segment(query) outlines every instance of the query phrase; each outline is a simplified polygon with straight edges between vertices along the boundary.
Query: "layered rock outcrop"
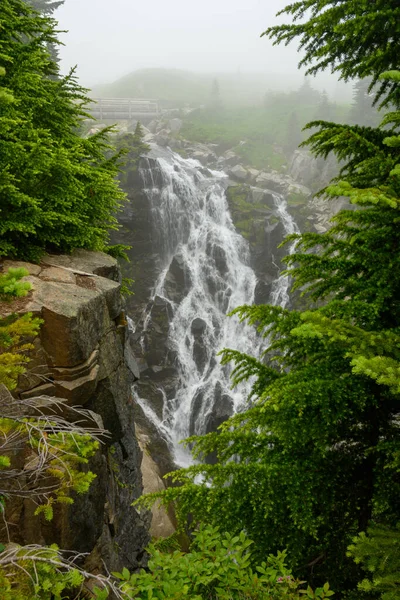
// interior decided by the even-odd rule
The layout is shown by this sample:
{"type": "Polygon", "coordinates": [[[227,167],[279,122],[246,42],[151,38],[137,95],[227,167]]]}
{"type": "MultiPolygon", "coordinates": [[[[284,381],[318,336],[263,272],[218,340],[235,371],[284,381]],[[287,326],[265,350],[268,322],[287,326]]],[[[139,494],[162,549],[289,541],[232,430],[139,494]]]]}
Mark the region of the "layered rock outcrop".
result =
{"type": "Polygon", "coordinates": [[[120,274],[116,261],[105,254],[82,251],[78,251],[70,256],[46,256],[40,265],[5,261],[1,267],[24,266],[31,273],[27,279],[32,284],[32,291],[23,302],[2,306],[2,316],[8,312],[31,313],[44,319],[40,334],[34,342],[35,348],[28,372],[21,379],[15,394],[22,399],[42,395],[60,397],[70,406],[80,405],[92,412],[96,421],[110,432],[99,452],[91,459],[89,467],[97,476],[87,494],[75,497],[73,505],[57,507],[52,523],[33,515],[35,507],[30,500],[21,500],[7,505],[9,529],[12,541],[23,544],[36,543],[48,544],[56,543],[63,548],[88,553],[87,563],[90,568],[101,569],[103,561],[109,570],[134,569],[145,563],[144,548],[149,540],[149,519],[147,513],[142,515],[131,505],[142,493],[141,459],[142,455],[135,436],[134,410],[131,389],[134,378],[127,364],[126,355],[132,363],[128,341],[128,332],[120,292],[120,274]]]}

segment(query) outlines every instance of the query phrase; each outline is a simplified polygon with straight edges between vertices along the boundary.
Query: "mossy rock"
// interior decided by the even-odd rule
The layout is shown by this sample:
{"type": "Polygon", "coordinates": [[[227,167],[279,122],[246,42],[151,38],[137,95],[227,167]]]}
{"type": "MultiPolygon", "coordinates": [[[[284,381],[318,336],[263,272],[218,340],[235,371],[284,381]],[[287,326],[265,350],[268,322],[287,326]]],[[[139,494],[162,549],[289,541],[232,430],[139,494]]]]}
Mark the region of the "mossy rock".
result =
{"type": "Polygon", "coordinates": [[[305,196],[307,195],[300,193],[292,192],[288,194],[287,201],[290,206],[300,206],[306,204],[308,200],[308,196],[305,196]]]}

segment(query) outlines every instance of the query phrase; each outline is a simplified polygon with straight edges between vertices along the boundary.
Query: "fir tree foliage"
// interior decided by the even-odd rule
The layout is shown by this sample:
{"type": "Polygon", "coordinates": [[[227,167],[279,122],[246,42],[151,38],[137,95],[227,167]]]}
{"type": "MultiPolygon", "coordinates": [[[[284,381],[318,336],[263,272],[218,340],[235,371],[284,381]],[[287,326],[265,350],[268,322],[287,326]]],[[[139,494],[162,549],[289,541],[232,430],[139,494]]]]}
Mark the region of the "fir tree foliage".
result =
{"type": "Polygon", "coordinates": [[[58,8],[64,4],[65,0],[26,0],[28,4],[29,4],[36,10],[46,15],[50,15],[58,8]]]}
{"type": "Polygon", "coordinates": [[[28,282],[20,282],[21,279],[29,274],[27,270],[23,268],[9,268],[6,273],[0,275],[0,301],[10,300],[14,297],[25,297],[31,288],[31,284],[28,282]]]}
{"type": "Polygon", "coordinates": [[[368,535],[364,532],[360,533],[349,547],[349,554],[357,563],[362,564],[365,571],[367,571],[368,576],[360,582],[358,588],[367,597],[380,593],[382,600],[399,600],[400,596],[400,532],[399,527],[391,529],[383,526],[373,525],[368,530],[368,535]]]}
{"type": "MultiPolygon", "coordinates": [[[[315,74],[328,68],[337,73],[345,80],[372,77],[371,90],[382,73],[399,68],[398,58],[400,47],[400,8],[398,0],[376,0],[372,2],[368,0],[299,0],[286,6],[277,14],[290,16],[291,22],[270,27],[262,34],[274,40],[274,44],[289,43],[298,38],[298,46],[304,56],[298,65],[307,67],[307,74],[315,74]]],[[[382,80],[375,100],[380,100],[385,104],[400,101],[399,81],[382,80]]]]}
{"type": "Polygon", "coordinates": [[[134,133],[125,133],[117,137],[115,145],[121,156],[121,159],[124,165],[124,169],[119,174],[119,178],[124,189],[128,191],[133,186],[136,181],[140,158],[150,150],[150,146],[143,141],[144,135],[141,123],[138,121],[136,125],[134,133]]]}
{"type": "Polygon", "coordinates": [[[67,252],[78,247],[99,250],[105,249],[108,238],[108,230],[117,226],[114,214],[125,197],[114,180],[118,170],[116,155],[105,157],[109,147],[107,141],[107,129],[85,140],[77,134],[82,119],[86,116],[84,109],[87,102],[84,89],[79,86],[73,72],[60,79],[57,65],[51,60],[46,44],[57,44],[55,22],[50,18],[36,13],[21,0],[2,0],[0,7],[0,57],[2,62],[0,136],[0,255],[35,260],[46,250],[57,250],[67,252]]]}

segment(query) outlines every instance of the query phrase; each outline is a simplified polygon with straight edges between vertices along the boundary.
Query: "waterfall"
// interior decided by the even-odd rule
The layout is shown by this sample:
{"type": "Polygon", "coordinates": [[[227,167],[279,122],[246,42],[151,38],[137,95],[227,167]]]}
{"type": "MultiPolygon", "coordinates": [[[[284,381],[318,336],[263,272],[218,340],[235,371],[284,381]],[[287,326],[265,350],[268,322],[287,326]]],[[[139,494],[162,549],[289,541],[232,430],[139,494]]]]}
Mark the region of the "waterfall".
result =
{"type": "MultiPolygon", "coordinates": [[[[286,235],[290,235],[294,233],[300,233],[300,231],[288,210],[287,202],[281,194],[274,193],[273,196],[276,211],[282,223],[286,235]]],[[[271,292],[270,303],[276,306],[286,307],[289,303],[290,279],[284,275],[280,275],[273,283],[271,292]]],[[[296,242],[292,242],[288,248],[288,254],[290,255],[294,253],[296,246],[296,242]]]]}
{"type": "MultiPolygon", "coordinates": [[[[160,258],[160,269],[149,306],[160,300],[167,304],[170,316],[169,322],[168,343],[178,376],[178,384],[171,397],[159,390],[163,397],[163,412],[161,421],[146,404],[146,400],[136,393],[136,399],[146,414],[169,441],[177,464],[183,466],[190,464],[191,456],[178,442],[192,434],[202,434],[215,429],[227,417],[243,409],[251,384],[245,383],[235,390],[231,390],[230,367],[221,365],[216,354],[224,348],[236,349],[247,354],[257,354],[262,342],[252,327],[240,323],[236,317],[227,318],[226,314],[238,305],[253,304],[257,279],[251,267],[248,242],[237,232],[230,216],[226,197],[227,175],[222,172],[205,169],[197,160],[185,159],[170,151],[163,151],[163,155],[146,161],[140,172],[151,210],[155,240],[160,258]]],[[[284,198],[278,194],[273,194],[276,210],[287,234],[298,230],[288,211],[284,198]]],[[[272,301],[284,306],[288,303],[289,280],[280,276],[273,285],[272,301]]],[[[149,325],[150,313],[143,314],[142,329],[149,325]]]]}

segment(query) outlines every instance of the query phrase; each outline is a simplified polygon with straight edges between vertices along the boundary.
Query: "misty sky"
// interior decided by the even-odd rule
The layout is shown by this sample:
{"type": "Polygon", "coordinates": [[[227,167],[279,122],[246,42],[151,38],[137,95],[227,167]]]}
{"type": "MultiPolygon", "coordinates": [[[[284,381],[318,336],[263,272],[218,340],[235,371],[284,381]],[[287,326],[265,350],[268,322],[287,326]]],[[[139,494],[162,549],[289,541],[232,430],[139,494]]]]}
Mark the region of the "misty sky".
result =
{"type": "Polygon", "coordinates": [[[278,22],[274,14],[287,4],[287,0],[65,0],[65,4],[55,14],[61,28],[70,31],[61,38],[66,45],[61,51],[63,72],[76,64],[82,83],[89,86],[101,82],[111,82],[128,73],[141,68],[163,67],[185,69],[195,71],[230,72],[240,70],[244,72],[256,71],[275,72],[295,73],[298,59],[295,43],[291,48],[275,47],[265,38],[260,38],[260,33],[270,25],[278,22]]]}

